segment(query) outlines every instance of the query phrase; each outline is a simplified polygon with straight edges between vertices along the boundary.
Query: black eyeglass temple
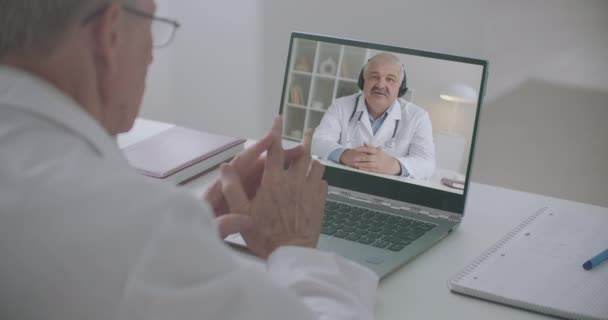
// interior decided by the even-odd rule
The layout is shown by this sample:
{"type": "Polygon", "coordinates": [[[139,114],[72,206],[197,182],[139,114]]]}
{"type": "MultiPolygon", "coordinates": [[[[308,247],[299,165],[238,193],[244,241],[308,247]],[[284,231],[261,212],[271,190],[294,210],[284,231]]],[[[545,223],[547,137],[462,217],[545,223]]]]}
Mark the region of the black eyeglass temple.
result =
{"type": "Polygon", "coordinates": [[[109,6],[107,4],[92,13],[81,21],[81,25],[85,25],[89,23],[101,15],[107,10],[109,6]]]}
{"type": "MultiPolygon", "coordinates": [[[[176,28],[178,28],[181,26],[179,22],[170,19],[159,17],[152,15],[131,7],[127,5],[123,5],[122,8],[127,11],[133,14],[143,17],[163,22],[170,24],[176,28]]],[[[82,20],[81,25],[85,25],[89,23],[103,13],[108,9],[109,5],[106,5],[95,11],[84,19],[82,20]]]]}
{"type": "Polygon", "coordinates": [[[174,20],[155,16],[131,7],[127,5],[123,5],[123,9],[133,14],[146,18],[170,24],[176,28],[180,27],[180,23],[174,20]]]}

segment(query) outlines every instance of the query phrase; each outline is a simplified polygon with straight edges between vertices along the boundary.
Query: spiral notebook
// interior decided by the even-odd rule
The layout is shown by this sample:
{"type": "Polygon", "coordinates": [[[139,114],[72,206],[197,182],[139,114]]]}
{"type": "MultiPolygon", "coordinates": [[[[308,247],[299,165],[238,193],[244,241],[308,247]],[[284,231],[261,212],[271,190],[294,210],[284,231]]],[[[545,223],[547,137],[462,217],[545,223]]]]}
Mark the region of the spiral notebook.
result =
{"type": "Polygon", "coordinates": [[[585,319],[604,320],[608,319],[608,261],[589,271],[582,269],[582,263],[608,247],[608,214],[588,214],[584,212],[563,212],[548,208],[542,208],[499,241],[451,279],[448,284],[451,291],[528,310],[569,319],[585,319]]]}

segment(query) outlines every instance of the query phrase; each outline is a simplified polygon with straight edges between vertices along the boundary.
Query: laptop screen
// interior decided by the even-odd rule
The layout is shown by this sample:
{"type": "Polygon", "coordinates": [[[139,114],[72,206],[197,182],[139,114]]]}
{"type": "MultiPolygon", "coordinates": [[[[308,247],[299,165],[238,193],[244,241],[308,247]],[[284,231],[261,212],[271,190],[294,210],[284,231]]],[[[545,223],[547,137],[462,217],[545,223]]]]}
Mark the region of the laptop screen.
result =
{"type": "Polygon", "coordinates": [[[487,69],[487,61],[386,45],[301,33],[292,33],[281,103],[281,113],[284,119],[283,138],[300,142],[307,127],[315,129],[312,146],[312,154],[327,166],[325,178],[331,186],[451,212],[463,213],[468,188],[480,108],[484,92],[487,69]]]}

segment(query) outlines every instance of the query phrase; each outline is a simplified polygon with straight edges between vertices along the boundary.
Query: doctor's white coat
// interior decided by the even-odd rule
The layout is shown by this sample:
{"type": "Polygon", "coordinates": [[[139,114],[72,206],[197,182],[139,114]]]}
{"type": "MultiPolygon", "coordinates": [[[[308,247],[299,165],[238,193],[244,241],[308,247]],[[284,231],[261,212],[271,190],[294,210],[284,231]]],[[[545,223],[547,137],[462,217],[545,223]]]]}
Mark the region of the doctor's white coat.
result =
{"type": "Polygon", "coordinates": [[[378,279],[371,271],[332,254],[304,248],[282,247],[275,251],[266,263],[266,271],[258,266],[242,264],[228,246],[219,240],[210,209],[199,199],[174,187],[142,177],[130,168],[117,147],[115,140],[72,100],[44,81],[20,71],[0,66],[0,319],[49,320],[85,319],[91,320],[132,319],[152,320],[305,319],[373,319],[373,302],[378,279]]]}
{"type": "Polygon", "coordinates": [[[361,146],[365,143],[375,146],[382,146],[385,152],[396,158],[406,169],[412,178],[425,179],[432,177],[435,167],[435,150],[431,122],[427,112],[414,104],[402,99],[397,99],[394,103],[382,125],[374,135],[371,126],[364,96],[360,94],[349,95],[335,100],[324,115],[320,124],[315,130],[313,138],[312,153],[326,159],[330,153],[337,149],[342,148],[352,149],[361,146]],[[386,148],[387,142],[391,140],[394,132],[396,144],[394,148],[386,148]],[[400,120],[395,133],[396,120],[400,120]],[[356,104],[356,110],[351,118],[356,104]],[[360,117],[360,124],[356,124],[360,117]],[[359,112],[363,112],[361,118],[359,112]]]}

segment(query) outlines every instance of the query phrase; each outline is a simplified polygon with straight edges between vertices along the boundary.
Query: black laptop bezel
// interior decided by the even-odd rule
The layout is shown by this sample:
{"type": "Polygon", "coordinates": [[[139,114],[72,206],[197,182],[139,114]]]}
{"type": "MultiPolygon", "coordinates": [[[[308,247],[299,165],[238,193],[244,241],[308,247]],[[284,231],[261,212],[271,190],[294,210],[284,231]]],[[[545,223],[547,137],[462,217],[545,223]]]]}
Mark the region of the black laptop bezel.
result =
{"type": "Polygon", "coordinates": [[[292,32],[291,37],[284,79],[279,113],[283,115],[285,103],[287,84],[290,68],[294,43],[296,39],[310,40],[371,49],[374,50],[394,52],[400,54],[408,54],[423,57],[434,58],[482,66],[483,69],[471,142],[471,150],[469,156],[463,194],[455,193],[395,180],[330,166],[326,166],[324,178],[330,186],[413,204],[459,214],[463,214],[469,189],[478,130],[478,125],[485,92],[488,73],[488,61],[484,60],[387,45],[299,32],[292,32]]]}

